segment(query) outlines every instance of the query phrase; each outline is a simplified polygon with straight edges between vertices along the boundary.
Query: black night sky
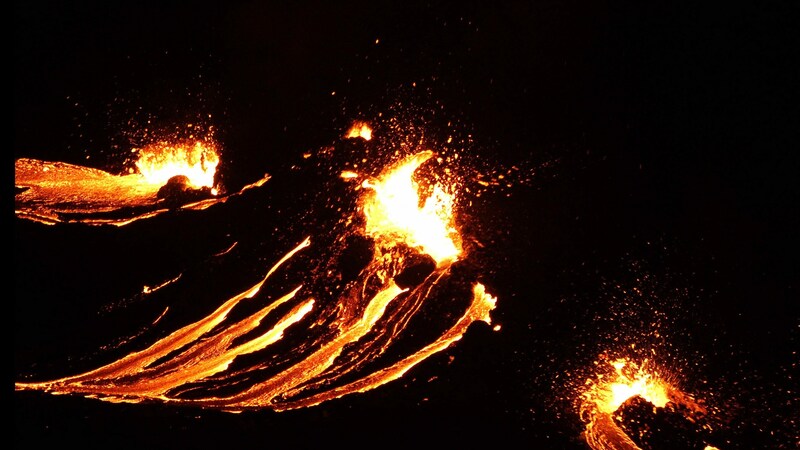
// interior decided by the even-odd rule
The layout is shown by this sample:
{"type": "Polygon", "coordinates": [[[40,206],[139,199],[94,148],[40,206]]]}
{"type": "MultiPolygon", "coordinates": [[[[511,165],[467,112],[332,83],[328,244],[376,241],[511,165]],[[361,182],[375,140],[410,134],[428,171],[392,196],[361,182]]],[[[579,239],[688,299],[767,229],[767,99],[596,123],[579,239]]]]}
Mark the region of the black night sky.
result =
{"type": "MultiPolygon", "coordinates": [[[[318,447],[329,443],[357,448],[487,445],[497,448],[589,449],[580,439],[582,424],[557,391],[563,380],[591,362],[606,345],[657,316],[673,325],[669,356],[683,362],[688,387],[699,396],[712,391],[727,413],[727,426],[714,437],[719,449],[795,448],[800,441],[798,271],[798,155],[797,40],[792,2],[608,2],[532,1],[486,2],[417,1],[285,2],[236,0],[192,2],[16,2],[13,14],[14,156],[68,162],[114,171],[122,167],[136,138],[193,123],[213,128],[223,148],[222,182],[233,190],[266,174],[282,174],[302,157],[338,139],[354,119],[373,121],[396,114],[425,123],[432,135],[454,133],[485,167],[518,168],[525,176],[475,202],[473,230],[484,244],[483,281],[498,295],[497,332],[478,324],[453,348],[423,363],[396,383],[302,411],[232,414],[155,405],[117,405],[88,399],[14,393],[16,448],[74,445],[117,448],[318,447]]],[[[116,296],[115,286],[140,283],[136,260],[128,255],[143,243],[105,231],[31,225],[15,219],[15,377],[69,357],[70,337],[80,338],[81,317],[116,296]]],[[[208,239],[236,219],[212,216],[197,230],[184,234],[159,263],[179,265],[194,258],[191,239],[208,239]]],[[[276,180],[275,202],[292,204],[291,182],[276,180]]],[[[147,240],[158,243],[179,226],[174,224],[147,240]]],[[[199,227],[187,219],[181,227],[199,227]]]]}

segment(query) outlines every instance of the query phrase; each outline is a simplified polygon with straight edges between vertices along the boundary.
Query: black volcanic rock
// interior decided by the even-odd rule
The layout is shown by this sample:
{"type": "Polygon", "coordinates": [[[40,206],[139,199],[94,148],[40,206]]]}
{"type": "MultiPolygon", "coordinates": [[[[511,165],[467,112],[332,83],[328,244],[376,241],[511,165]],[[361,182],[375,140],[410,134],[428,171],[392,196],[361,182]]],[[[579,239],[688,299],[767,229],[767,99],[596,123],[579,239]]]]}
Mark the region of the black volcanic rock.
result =
{"type": "Polygon", "coordinates": [[[394,278],[395,283],[402,288],[410,288],[422,283],[436,268],[436,263],[430,255],[420,254],[411,254],[408,258],[406,267],[398,274],[394,278]]]}
{"type": "Polygon", "coordinates": [[[701,427],[692,419],[691,412],[672,402],[668,403],[663,407],[657,407],[643,398],[637,396],[628,400],[617,410],[614,419],[627,435],[644,450],[702,450],[706,445],[701,427]]]}
{"type": "Polygon", "coordinates": [[[163,201],[168,207],[173,208],[193,202],[212,197],[210,189],[206,187],[196,188],[192,187],[188,177],[184,175],[177,175],[170,178],[165,185],[160,188],[157,193],[157,198],[163,201]]]}

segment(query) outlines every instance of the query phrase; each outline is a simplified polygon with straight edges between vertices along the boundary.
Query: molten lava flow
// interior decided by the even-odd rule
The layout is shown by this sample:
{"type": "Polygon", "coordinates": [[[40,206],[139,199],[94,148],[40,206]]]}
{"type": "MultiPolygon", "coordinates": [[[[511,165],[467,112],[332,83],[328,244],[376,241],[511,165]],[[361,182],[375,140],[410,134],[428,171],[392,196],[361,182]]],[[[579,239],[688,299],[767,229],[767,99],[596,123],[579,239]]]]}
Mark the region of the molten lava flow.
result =
{"type": "Polygon", "coordinates": [[[150,400],[187,404],[236,412],[250,409],[267,408],[278,411],[306,407],[354,393],[368,391],[398,378],[425,359],[457,342],[476,320],[491,324],[490,313],[497,301],[480,283],[473,283],[471,295],[463,303],[463,311],[437,325],[439,333],[416,350],[396,345],[413,334],[413,318],[423,308],[461,253],[452,215],[453,198],[443,186],[434,186],[432,195],[420,206],[419,187],[412,179],[417,168],[433,155],[428,151],[410,156],[375,179],[364,184],[362,206],[367,228],[348,231],[374,239],[375,254],[356,279],[338,292],[330,289],[329,271],[322,271],[308,279],[308,285],[322,285],[326,288],[311,292],[301,283],[275,295],[262,295],[262,288],[271,281],[271,277],[298,253],[311,246],[311,238],[305,239],[268,270],[259,282],[226,300],[210,314],[112,362],[84,373],[48,381],[16,382],[16,390],[39,390],[58,394],[73,393],[114,402],[140,402],[150,400]],[[427,254],[437,262],[433,271],[413,287],[401,287],[394,278],[404,270],[404,256],[414,252],[427,254]],[[249,312],[245,315],[232,313],[242,307],[249,312]]]}
{"type": "Polygon", "coordinates": [[[682,392],[669,381],[669,377],[661,374],[648,359],[639,364],[627,358],[618,358],[601,367],[602,372],[594,379],[588,379],[581,397],[580,414],[586,425],[584,436],[586,441],[593,450],[637,450],[641,448],[620,427],[615,420],[614,415],[624,403],[636,397],[640,397],[656,408],[663,408],[669,403],[679,404],[692,413],[701,413],[706,411],[689,396],[682,392]]]}
{"type": "Polygon", "coordinates": [[[372,136],[372,130],[370,126],[365,122],[355,122],[352,126],[347,133],[345,137],[348,138],[361,138],[367,141],[371,140],[372,136]]]}
{"type": "Polygon", "coordinates": [[[213,188],[216,169],[220,161],[219,155],[215,143],[199,141],[175,143],[164,141],[151,144],[139,150],[139,157],[135,164],[139,173],[143,176],[147,183],[162,186],[171,178],[177,175],[182,175],[187,177],[191,185],[197,188],[204,187],[213,188]]]}
{"type": "MultiPolygon", "coordinates": [[[[60,162],[43,161],[27,158],[18,159],[15,164],[15,212],[18,217],[50,225],[66,222],[78,222],[90,225],[108,224],[122,226],[137,220],[152,217],[173,208],[200,210],[224,201],[232,194],[221,196],[214,183],[217,167],[220,161],[217,145],[208,137],[203,140],[179,142],[160,141],[142,148],[135,163],[136,169],[127,174],[116,175],[97,169],[60,162]]],[[[261,180],[242,189],[262,185],[270,177],[266,176],[261,180]]]]}

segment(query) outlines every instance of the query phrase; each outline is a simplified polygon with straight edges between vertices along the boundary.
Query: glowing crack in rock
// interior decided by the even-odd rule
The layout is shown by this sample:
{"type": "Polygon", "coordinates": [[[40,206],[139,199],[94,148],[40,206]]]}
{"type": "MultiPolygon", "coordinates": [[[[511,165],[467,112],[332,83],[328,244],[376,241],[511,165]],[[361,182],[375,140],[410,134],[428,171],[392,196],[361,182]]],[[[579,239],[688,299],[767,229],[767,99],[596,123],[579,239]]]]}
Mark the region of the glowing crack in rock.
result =
{"type": "MultiPolygon", "coordinates": [[[[625,402],[639,396],[655,408],[663,408],[670,403],[680,405],[690,414],[704,414],[707,410],[696,402],[693,398],[676,387],[667,374],[661,373],[651,360],[646,359],[639,364],[629,358],[619,358],[611,361],[604,360],[602,364],[597,363],[600,370],[595,379],[587,379],[580,400],[580,416],[585,424],[584,437],[587,444],[594,450],[640,450],[639,446],[620,426],[615,419],[615,415],[625,402]]],[[[716,447],[706,446],[706,450],[712,450],[716,447]]]]}
{"type": "MultiPolygon", "coordinates": [[[[445,186],[434,186],[430,197],[421,201],[418,186],[412,179],[417,168],[434,154],[428,150],[405,158],[359,188],[362,195],[359,210],[365,217],[366,228],[349,230],[373,240],[373,255],[354,281],[338,293],[323,289],[321,294],[306,291],[301,283],[273,296],[261,292],[271,283],[273,274],[295,257],[312,246],[313,238],[306,238],[275,263],[257,283],[225,300],[212,313],[110,363],[79,374],[56,379],[15,383],[15,390],[35,390],[58,394],[75,394],[113,402],[137,402],[152,401],[187,404],[233,412],[265,408],[277,411],[308,407],[353,393],[365,392],[403,376],[409,369],[460,340],[473,322],[480,321],[491,324],[490,314],[498,301],[478,282],[472,282],[470,291],[463,300],[463,311],[442,320],[438,334],[423,343],[414,342],[416,350],[397,346],[410,329],[413,320],[449,273],[452,265],[463,257],[452,215],[453,196],[445,186]],[[427,254],[436,261],[435,268],[418,283],[410,287],[395,280],[404,269],[407,254],[427,254]],[[232,313],[247,303],[247,315],[232,313]],[[245,356],[250,356],[245,363],[237,364],[245,356]]],[[[309,280],[309,284],[325,282],[326,272],[309,280]]]]}

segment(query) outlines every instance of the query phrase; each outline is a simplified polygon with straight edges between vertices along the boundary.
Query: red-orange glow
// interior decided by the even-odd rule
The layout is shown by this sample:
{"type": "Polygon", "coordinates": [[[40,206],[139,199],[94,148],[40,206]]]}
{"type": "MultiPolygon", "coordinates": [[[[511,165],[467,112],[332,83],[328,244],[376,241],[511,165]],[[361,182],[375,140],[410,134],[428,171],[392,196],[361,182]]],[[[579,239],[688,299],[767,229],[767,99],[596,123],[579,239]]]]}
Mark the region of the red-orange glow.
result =
{"type": "Polygon", "coordinates": [[[147,182],[153,184],[161,186],[174,176],[183,175],[187,177],[192,185],[196,187],[214,187],[214,179],[220,159],[215,143],[199,141],[173,142],[162,141],[148,145],[139,150],[139,157],[135,164],[138,170],[147,182]]]}
{"type": "Polygon", "coordinates": [[[365,122],[356,122],[349,130],[345,136],[348,138],[361,138],[367,141],[371,140],[372,136],[372,130],[370,126],[365,122]]]}

